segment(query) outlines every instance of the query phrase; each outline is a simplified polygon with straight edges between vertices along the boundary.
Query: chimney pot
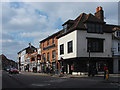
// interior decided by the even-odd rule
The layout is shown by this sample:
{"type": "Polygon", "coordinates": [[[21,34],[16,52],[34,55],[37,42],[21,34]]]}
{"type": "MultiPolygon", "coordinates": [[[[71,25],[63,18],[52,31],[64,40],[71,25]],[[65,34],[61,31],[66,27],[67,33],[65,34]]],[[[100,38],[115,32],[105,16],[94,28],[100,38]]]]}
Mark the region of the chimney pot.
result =
{"type": "Polygon", "coordinates": [[[104,21],[104,11],[103,11],[101,6],[99,7],[97,7],[96,10],[95,16],[99,19],[103,21],[104,21]]]}
{"type": "Polygon", "coordinates": [[[99,11],[102,10],[102,7],[99,7],[99,11]]]}
{"type": "Polygon", "coordinates": [[[97,13],[99,11],[99,7],[97,7],[96,10],[97,13]]]}

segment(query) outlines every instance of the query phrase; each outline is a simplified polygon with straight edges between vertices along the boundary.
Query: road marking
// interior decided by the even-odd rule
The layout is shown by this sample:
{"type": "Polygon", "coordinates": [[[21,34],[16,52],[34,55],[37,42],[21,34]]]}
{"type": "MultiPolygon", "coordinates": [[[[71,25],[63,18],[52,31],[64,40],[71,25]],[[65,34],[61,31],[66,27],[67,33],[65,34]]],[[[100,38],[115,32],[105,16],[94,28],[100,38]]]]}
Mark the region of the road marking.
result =
{"type": "Polygon", "coordinates": [[[52,84],[31,84],[34,86],[45,86],[50,85],[52,84]]]}
{"type": "Polygon", "coordinates": [[[11,78],[13,75],[9,74],[8,74],[11,78]]]}
{"type": "Polygon", "coordinates": [[[120,84],[118,83],[110,83],[110,84],[118,86],[120,86],[120,84]]]}

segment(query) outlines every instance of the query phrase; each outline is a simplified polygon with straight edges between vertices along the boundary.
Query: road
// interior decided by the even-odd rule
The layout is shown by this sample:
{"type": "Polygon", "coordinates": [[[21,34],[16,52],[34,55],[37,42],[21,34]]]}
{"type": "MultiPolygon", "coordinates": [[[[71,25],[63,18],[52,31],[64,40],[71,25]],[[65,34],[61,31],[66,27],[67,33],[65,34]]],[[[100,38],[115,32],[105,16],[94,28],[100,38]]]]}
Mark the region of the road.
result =
{"type": "Polygon", "coordinates": [[[3,71],[2,76],[2,86],[3,90],[5,88],[118,88],[119,86],[119,84],[117,84],[106,82],[102,79],[98,77],[88,78],[90,77],[69,78],[65,77],[67,78],[61,77],[63,78],[59,77],[54,77],[46,75],[34,75],[30,73],[30,74],[21,73],[19,74],[11,74],[13,75],[6,73],[8,72],[3,71]]]}

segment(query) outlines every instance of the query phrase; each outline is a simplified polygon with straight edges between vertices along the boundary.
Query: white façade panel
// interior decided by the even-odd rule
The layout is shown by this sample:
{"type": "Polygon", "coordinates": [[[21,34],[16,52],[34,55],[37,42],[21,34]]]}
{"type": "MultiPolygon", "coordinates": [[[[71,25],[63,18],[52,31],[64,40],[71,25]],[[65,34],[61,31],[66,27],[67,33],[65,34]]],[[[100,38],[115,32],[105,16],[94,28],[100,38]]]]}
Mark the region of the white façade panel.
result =
{"type": "Polygon", "coordinates": [[[77,56],[76,52],[77,54],[77,47],[76,49],[77,45],[76,43],[77,37],[77,31],[74,31],[58,39],[58,58],[59,60],[62,56],[64,59],[73,58],[77,56]],[[73,52],[72,53],[68,53],[68,44],[66,44],[70,41],[73,41],[73,52]],[[64,54],[62,55],[60,55],[60,45],[63,44],[64,44],[64,54]]]}
{"type": "Polygon", "coordinates": [[[104,39],[103,44],[104,42],[104,46],[103,49],[104,47],[104,52],[103,53],[99,53],[95,52],[93,54],[91,51],[91,57],[112,57],[112,51],[111,53],[112,43],[112,34],[110,33],[99,34],[91,33],[87,33],[87,31],[79,30],[77,30],[77,57],[89,57],[89,53],[87,51],[87,41],[86,37],[93,38],[99,38],[104,39]]]}

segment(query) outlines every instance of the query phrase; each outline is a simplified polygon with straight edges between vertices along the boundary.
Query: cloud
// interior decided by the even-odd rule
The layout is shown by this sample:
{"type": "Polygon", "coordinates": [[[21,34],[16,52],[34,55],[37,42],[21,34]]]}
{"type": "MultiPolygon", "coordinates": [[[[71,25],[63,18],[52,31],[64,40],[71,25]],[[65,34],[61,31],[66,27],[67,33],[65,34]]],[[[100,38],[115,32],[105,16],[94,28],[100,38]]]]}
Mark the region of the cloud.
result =
{"type": "Polygon", "coordinates": [[[89,13],[90,13],[94,14],[96,11],[96,7],[101,6],[103,7],[104,13],[106,18],[106,22],[113,24],[116,24],[117,22],[117,3],[111,2],[113,3],[106,3],[98,2],[90,3],[79,2],[81,3],[75,2],[70,3],[66,2],[62,3],[63,2],[57,3],[53,2],[53,3],[34,2],[30,3],[31,2],[21,2],[23,3],[18,2],[8,3],[3,3],[2,8],[2,33],[3,31],[2,37],[3,35],[2,40],[0,40],[1,43],[2,41],[3,53],[7,54],[10,58],[14,58],[15,61],[17,58],[17,57],[16,53],[22,49],[26,47],[29,42],[34,43],[32,44],[36,46],[34,47],[39,47],[39,41],[56,32],[62,29],[62,24],[69,19],[74,19],[79,15],[84,12],[88,14],[89,13]]]}

